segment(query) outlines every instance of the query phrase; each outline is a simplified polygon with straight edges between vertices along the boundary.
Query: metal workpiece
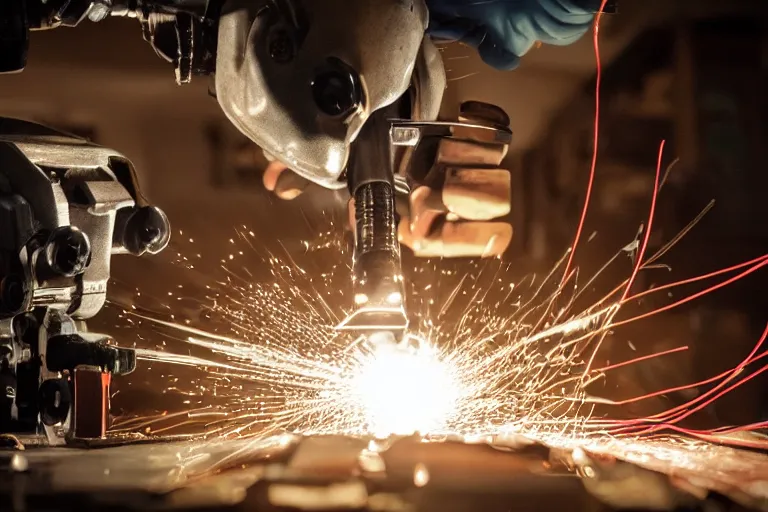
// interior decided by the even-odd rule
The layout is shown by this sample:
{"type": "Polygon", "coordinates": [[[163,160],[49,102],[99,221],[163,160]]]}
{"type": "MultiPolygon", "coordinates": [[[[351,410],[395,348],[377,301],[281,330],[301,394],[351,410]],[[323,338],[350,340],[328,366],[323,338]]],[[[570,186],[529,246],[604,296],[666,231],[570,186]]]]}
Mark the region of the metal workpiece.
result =
{"type": "Polygon", "coordinates": [[[412,112],[420,119],[435,119],[438,113],[445,85],[445,73],[437,51],[424,35],[427,25],[427,10],[424,0],[356,2],[344,0],[317,0],[313,2],[228,0],[224,5],[219,23],[215,81],[217,99],[226,115],[240,131],[271,155],[307,180],[332,189],[345,188],[343,173],[349,162],[350,149],[373,114],[413,92],[412,112]]]}
{"type": "MultiPolygon", "coordinates": [[[[0,227],[4,228],[0,248],[0,356],[3,360],[0,374],[5,383],[6,397],[0,406],[0,432],[43,436],[48,444],[61,444],[78,433],[73,430],[74,413],[78,407],[108,408],[108,399],[95,404],[73,399],[75,388],[83,396],[110,393],[99,390],[104,383],[108,387],[112,375],[124,375],[134,370],[136,362],[133,350],[117,347],[109,336],[83,332],[83,321],[97,315],[105,303],[112,256],[116,254],[156,254],[169,243],[170,226],[164,212],[148,203],[141,195],[135,173],[129,161],[120,154],[77,137],[26,121],[2,119],[0,123],[0,227]],[[86,368],[96,369],[102,377],[94,378],[86,368]],[[84,376],[78,387],[78,373],[84,376]]],[[[90,415],[81,410],[79,423],[81,432],[102,432],[98,419],[108,418],[108,409],[90,415]]]]}
{"type": "Polygon", "coordinates": [[[28,508],[3,508],[16,511],[44,508],[53,512],[104,510],[119,504],[121,510],[316,511],[354,510],[387,512],[571,510],[575,511],[656,510],[686,510],[695,511],[764,509],[764,485],[768,471],[767,456],[711,445],[711,454],[704,453],[705,443],[675,443],[673,439],[647,442],[611,440],[605,446],[556,448],[526,439],[511,441],[504,435],[472,439],[457,437],[426,442],[419,437],[378,440],[339,436],[277,436],[264,438],[193,440],[159,442],[107,447],[96,450],[36,450],[0,452],[0,466],[7,474],[0,482],[0,499],[15,496],[28,508]]]}
{"type": "Polygon", "coordinates": [[[135,174],[128,160],[120,154],[65,134],[42,131],[34,132],[23,122],[18,122],[30,135],[13,134],[13,123],[4,120],[4,131],[0,131],[0,158],[5,166],[0,171],[9,189],[4,197],[15,197],[22,215],[10,217],[26,219],[26,225],[17,226],[15,239],[27,238],[22,245],[13,249],[26,276],[27,301],[39,306],[62,308],[75,318],[86,319],[96,314],[104,304],[112,254],[126,252],[137,254],[161,251],[169,242],[170,226],[162,211],[148,205],[140,195],[135,174]],[[117,216],[126,220],[116,225],[117,216]]]}

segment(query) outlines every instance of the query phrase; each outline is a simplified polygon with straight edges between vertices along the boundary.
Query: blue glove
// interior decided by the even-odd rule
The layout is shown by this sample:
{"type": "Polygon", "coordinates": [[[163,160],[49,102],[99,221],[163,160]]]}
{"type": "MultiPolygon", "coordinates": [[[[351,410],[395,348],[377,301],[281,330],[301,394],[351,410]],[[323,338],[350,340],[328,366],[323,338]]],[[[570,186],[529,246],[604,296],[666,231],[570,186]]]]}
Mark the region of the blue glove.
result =
{"type": "Polygon", "coordinates": [[[564,46],[575,42],[589,30],[595,13],[600,7],[600,0],[427,0],[430,16],[428,34],[437,39],[460,41],[475,48],[485,62],[496,69],[507,70],[516,68],[522,56],[530,50],[537,41],[547,44],[564,46]]]}

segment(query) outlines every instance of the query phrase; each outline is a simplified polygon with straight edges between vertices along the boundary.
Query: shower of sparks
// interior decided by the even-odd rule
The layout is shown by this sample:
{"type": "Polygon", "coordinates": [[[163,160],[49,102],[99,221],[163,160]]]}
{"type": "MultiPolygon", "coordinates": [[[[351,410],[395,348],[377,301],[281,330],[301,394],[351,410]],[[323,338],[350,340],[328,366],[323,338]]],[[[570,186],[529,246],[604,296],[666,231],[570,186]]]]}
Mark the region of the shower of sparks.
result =
{"type": "MultiPolygon", "coordinates": [[[[456,434],[465,439],[487,435],[525,434],[553,445],[594,444],[595,433],[602,442],[671,430],[709,441],[767,426],[760,424],[710,431],[684,430],[677,423],[767,369],[746,372],[748,366],[768,355],[763,336],[748,357],[733,369],[705,381],[615,402],[588,394],[587,387],[613,369],[686,350],[682,347],[598,368],[595,357],[613,329],[675,307],[734,282],[768,265],[768,255],[726,269],[631,295],[632,286],[639,273],[650,268],[701,219],[701,215],[654,255],[646,256],[657,195],[665,180],[661,177],[662,145],[660,149],[650,216],[642,237],[619,252],[633,257],[631,276],[589,307],[576,308],[615,258],[577,288],[574,254],[583,229],[597,162],[600,71],[598,43],[599,14],[593,27],[597,68],[594,152],[587,195],[573,247],[549,275],[512,284],[510,269],[499,262],[477,262],[460,272],[419,262],[408,277],[411,332],[405,341],[398,344],[367,338],[358,339],[333,329],[344,316],[344,306],[351,303],[345,247],[333,228],[301,251],[284,248],[266,255],[254,242],[254,234],[243,227],[229,255],[220,261],[225,277],[206,287],[208,302],[195,318],[179,321],[176,312],[167,320],[139,312],[136,303],[125,308],[126,321],[150,325],[166,337],[159,348],[138,348],[138,359],[175,368],[193,367],[199,374],[188,379],[169,374],[167,390],[187,395],[188,410],[151,417],[124,418],[115,425],[115,431],[165,432],[200,426],[207,435],[267,435],[284,432],[308,434],[322,433],[384,436],[417,433],[427,437],[456,434]],[[667,393],[711,384],[715,386],[686,403],[653,416],[627,420],[611,420],[592,417],[597,404],[623,406],[667,393]],[[647,295],[729,274],[735,274],[711,287],[657,309],[628,318],[616,319],[624,305],[647,295]],[[255,253],[270,275],[258,279],[239,261],[255,253]]],[[[728,439],[729,444],[765,448],[766,441],[728,439]]],[[[179,254],[180,263],[193,270],[186,255],[179,254]]],[[[198,275],[197,280],[208,282],[208,276],[198,275]]]]}
{"type": "MultiPolygon", "coordinates": [[[[230,253],[220,261],[221,277],[217,280],[188,264],[191,282],[206,282],[206,303],[188,306],[179,291],[166,319],[141,311],[137,304],[125,305],[123,316],[133,327],[148,326],[164,338],[153,348],[137,347],[137,357],[148,365],[165,367],[166,391],[183,395],[187,410],[152,417],[122,418],[114,430],[166,433],[189,429],[212,436],[269,435],[279,433],[377,435],[418,433],[425,436],[519,433],[555,443],[599,433],[623,436],[667,430],[680,431],[677,422],[756,374],[741,375],[749,365],[768,354],[758,344],[746,360],[731,372],[680,389],[719,382],[714,388],[686,404],[652,417],[620,421],[594,418],[593,411],[598,404],[620,405],[651,398],[671,390],[617,402],[588,395],[588,386],[613,369],[664,354],[658,354],[599,368],[594,364],[596,353],[613,328],[679,305],[742,278],[768,264],[767,256],[679,283],[668,284],[630,296],[628,291],[636,274],[654,264],[679,238],[644,260],[645,243],[631,243],[619,253],[635,255],[631,276],[589,307],[576,309],[585,289],[593,285],[608,265],[578,288],[559,274],[562,261],[546,276],[528,278],[514,285],[510,268],[497,260],[459,263],[461,272],[451,269],[451,263],[430,264],[419,260],[407,277],[411,332],[398,344],[335,330],[351,301],[347,247],[333,228],[311,243],[270,253],[256,242],[255,234],[244,227],[231,242],[230,253]],[[636,317],[616,320],[626,303],[679,285],[741,272],[694,295],[636,317]],[[252,273],[249,264],[255,262],[262,275],[252,273]]],[[[683,431],[705,439],[712,432],[683,431]]],[[[671,354],[686,348],[680,347],[664,353],[671,354]]],[[[179,252],[179,264],[188,260],[179,252]]]]}
{"type": "MultiPolygon", "coordinates": [[[[550,339],[579,327],[575,324],[547,328],[548,336],[525,337],[535,327],[523,319],[534,310],[521,299],[527,286],[510,287],[499,262],[476,264],[476,275],[459,276],[451,270],[426,272],[420,265],[414,276],[411,310],[417,314],[415,331],[398,345],[362,339],[334,330],[349,294],[345,256],[340,245],[325,245],[305,249],[303,256],[315,270],[313,274],[299,266],[300,254],[268,257],[272,277],[264,282],[252,282],[247,272],[237,275],[230,260],[224,258],[225,279],[211,288],[210,302],[201,318],[214,328],[203,330],[183,322],[159,320],[136,312],[126,315],[127,320],[148,323],[161,330],[173,350],[138,348],[138,358],[150,362],[162,362],[201,369],[194,386],[186,386],[175,376],[169,390],[184,392],[198,406],[192,422],[204,423],[208,433],[301,432],[397,434],[484,431],[491,426],[507,425],[512,421],[546,425],[561,407],[543,408],[539,402],[557,402],[564,390],[550,390],[552,397],[541,398],[538,388],[553,383],[563,368],[549,363],[568,358],[550,339]],[[519,312],[520,319],[497,317],[495,308],[510,305],[519,312]],[[491,292],[503,292],[494,308],[485,306],[484,297],[491,292]],[[534,346],[549,346],[549,355],[535,354],[534,346]],[[441,283],[456,282],[445,290],[441,283]]],[[[156,427],[172,422],[167,415],[154,421],[149,418],[130,420],[118,428],[129,429],[156,427]]],[[[250,244],[254,237],[242,230],[239,241],[250,244]]],[[[532,282],[542,294],[542,284],[532,282]]]]}
{"type": "MultiPolygon", "coordinates": [[[[633,319],[615,320],[625,299],[622,285],[595,304],[576,313],[570,312],[578,293],[566,294],[557,273],[511,285],[509,268],[499,261],[476,262],[469,272],[458,273],[442,265],[418,263],[410,274],[409,310],[413,316],[412,332],[400,343],[356,336],[334,330],[351,296],[343,243],[305,244],[301,251],[268,254],[265,261],[270,276],[257,281],[244,263],[251,254],[264,267],[254,235],[243,228],[233,246],[247,249],[221,261],[222,279],[207,286],[209,303],[199,308],[193,319],[167,319],[126,307],[123,317],[130,322],[150,327],[164,340],[154,348],[139,347],[136,355],[148,365],[165,369],[168,391],[184,394],[188,410],[151,417],[123,418],[114,430],[171,433],[187,428],[210,435],[267,435],[280,433],[376,435],[404,434],[477,436],[492,433],[521,433],[541,439],[575,439],[597,431],[626,435],[673,425],[681,410],[651,419],[658,427],[649,427],[647,421],[609,421],[590,417],[600,399],[586,394],[588,384],[620,364],[586,370],[596,344],[606,337],[610,327],[633,319]]],[[[768,256],[702,278],[741,270],[744,275],[768,264],[768,256]]],[[[722,380],[731,385],[742,379],[741,371],[762,355],[757,346],[750,359],[722,380]]],[[[642,293],[668,290],[671,285],[642,293]]]]}

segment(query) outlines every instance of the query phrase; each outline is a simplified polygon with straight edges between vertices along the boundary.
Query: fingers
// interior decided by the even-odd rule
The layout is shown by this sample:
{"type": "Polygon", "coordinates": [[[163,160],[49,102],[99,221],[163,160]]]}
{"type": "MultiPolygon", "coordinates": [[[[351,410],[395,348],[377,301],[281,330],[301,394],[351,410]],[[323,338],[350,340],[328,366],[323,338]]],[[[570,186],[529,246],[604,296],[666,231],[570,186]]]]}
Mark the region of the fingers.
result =
{"type": "MultiPolygon", "coordinates": [[[[458,220],[447,220],[444,216],[445,208],[440,206],[439,198],[427,187],[422,187],[413,192],[417,202],[423,204],[418,218],[401,217],[398,227],[398,241],[412,250],[416,256],[426,258],[441,257],[450,258],[473,257],[496,257],[501,255],[510,244],[513,233],[512,225],[505,222],[469,222],[458,220]]],[[[355,202],[352,198],[348,203],[348,223],[354,230],[355,220],[355,202]]]]}
{"type": "MultiPolygon", "coordinates": [[[[454,139],[444,139],[439,142],[437,157],[435,163],[439,166],[465,166],[469,165],[481,167],[499,166],[506,155],[507,147],[503,145],[492,144],[492,141],[478,141],[454,139]]],[[[474,134],[468,133],[462,133],[462,129],[458,128],[455,131],[458,136],[470,137],[474,134]]]]}
{"type": "Polygon", "coordinates": [[[294,199],[303,193],[311,183],[292,171],[279,161],[273,159],[263,173],[263,184],[268,191],[275,193],[276,196],[284,200],[290,200],[294,199]]]}
{"type": "Polygon", "coordinates": [[[438,223],[428,236],[416,236],[411,229],[411,223],[409,218],[402,218],[398,227],[398,238],[400,243],[410,248],[416,256],[425,258],[440,257],[450,258],[473,257],[481,257],[485,258],[500,256],[510,244],[513,233],[512,225],[505,222],[459,222],[443,221],[438,223]]]}
{"type": "Polygon", "coordinates": [[[465,220],[485,221],[509,215],[511,208],[511,178],[509,172],[501,169],[457,169],[453,168],[447,170],[442,193],[442,200],[448,211],[465,220]]]}
{"type": "Polygon", "coordinates": [[[409,205],[409,236],[417,239],[430,237],[436,228],[443,229],[437,225],[443,221],[454,223],[460,221],[489,221],[509,213],[509,199],[510,195],[509,178],[507,171],[483,171],[478,174],[474,171],[456,171],[456,174],[464,174],[464,178],[456,178],[446,175],[446,184],[441,191],[425,186],[418,187],[411,193],[409,205]]]}
{"type": "Polygon", "coordinates": [[[508,145],[496,142],[494,130],[478,130],[476,125],[495,127],[508,127],[509,120],[505,113],[495,107],[471,101],[462,106],[460,121],[467,124],[456,125],[453,130],[453,137],[440,139],[433,144],[431,164],[423,157],[414,157],[410,177],[417,184],[409,198],[407,212],[403,212],[398,234],[402,244],[412,249],[419,257],[495,257],[501,255],[511,243],[513,228],[508,222],[497,221],[511,212],[511,174],[499,167],[507,152],[508,145]]]}
{"type": "Polygon", "coordinates": [[[401,222],[408,220],[408,230],[409,236],[416,240],[422,239],[428,237],[436,222],[445,215],[447,211],[439,192],[427,186],[423,186],[414,190],[411,194],[410,198],[409,219],[404,218],[401,222]]]}
{"type": "Polygon", "coordinates": [[[271,160],[263,174],[263,183],[266,189],[271,192],[274,192],[279,177],[288,167],[275,160],[271,160]]]}

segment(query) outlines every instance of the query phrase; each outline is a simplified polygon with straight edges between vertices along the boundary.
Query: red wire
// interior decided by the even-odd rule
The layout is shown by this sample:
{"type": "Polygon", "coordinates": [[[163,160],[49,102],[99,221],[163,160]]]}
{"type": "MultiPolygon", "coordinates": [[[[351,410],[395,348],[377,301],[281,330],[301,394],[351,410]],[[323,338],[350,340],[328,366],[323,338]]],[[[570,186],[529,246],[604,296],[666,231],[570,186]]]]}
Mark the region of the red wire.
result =
{"type": "Polygon", "coordinates": [[[572,247],[568,259],[560,286],[562,287],[568,279],[570,269],[573,263],[574,255],[582,233],[590,201],[596,170],[598,152],[599,136],[600,90],[602,75],[602,69],[599,46],[599,25],[607,0],[602,0],[600,7],[596,15],[593,27],[593,45],[595,54],[596,66],[595,108],[592,158],[589,177],[584,204],[572,247]]]}
{"type": "Polygon", "coordinates": [[[636,262],[633,271],[623,294],[620,302],[626,301],[629,295],[632,286],[642,264],[649,240],[652,229],[652,224],[656,208],[663,155],[665,141],[662,140],[659,148],[652,199],[650,209],[648,221],[645,231],[643,243],[637,255],[636,262]]]}

